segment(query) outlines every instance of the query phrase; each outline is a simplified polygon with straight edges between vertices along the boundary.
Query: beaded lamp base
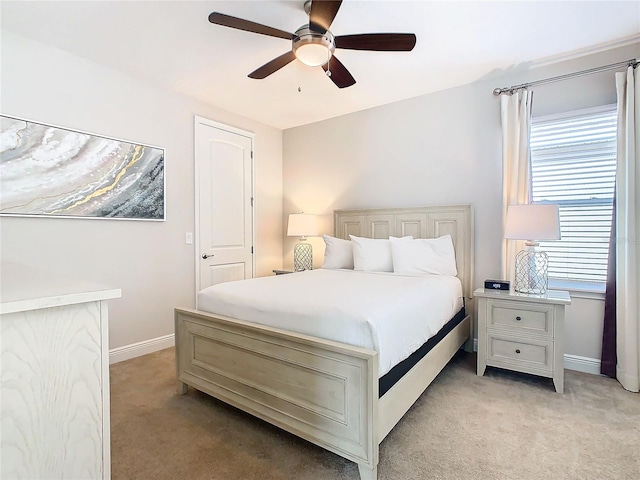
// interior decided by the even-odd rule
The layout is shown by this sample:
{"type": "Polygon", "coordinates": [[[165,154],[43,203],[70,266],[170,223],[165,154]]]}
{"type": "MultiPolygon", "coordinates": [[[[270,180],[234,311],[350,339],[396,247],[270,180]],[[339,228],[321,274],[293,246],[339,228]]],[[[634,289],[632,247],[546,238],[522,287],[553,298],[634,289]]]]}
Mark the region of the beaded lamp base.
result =
{"type": "Polygon", "coordinates": [[[515,274],[515,283],[514,287],[517,292],[532,294],[542,294],[546,293],[548,286],[548,257],[546,253],[533,250],[522,250],[516,255],[515,274]]]}
{"type": "Polygon", "coordinates": [[[300,242],[295,245],[294,250],[294,271],[312,270],[312,246],[308,243],[304,242],[300,242]]]}

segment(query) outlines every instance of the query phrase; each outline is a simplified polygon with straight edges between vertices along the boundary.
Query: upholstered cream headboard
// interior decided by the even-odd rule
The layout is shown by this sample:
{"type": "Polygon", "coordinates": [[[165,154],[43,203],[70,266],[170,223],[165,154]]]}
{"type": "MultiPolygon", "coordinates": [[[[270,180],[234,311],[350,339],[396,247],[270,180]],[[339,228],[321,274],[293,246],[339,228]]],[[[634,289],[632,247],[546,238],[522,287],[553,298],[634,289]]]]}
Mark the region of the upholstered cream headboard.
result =
{"type": "Polygon", "coordinates": [[[387,238],[392,235],[398,237],[411,235],[415,238],[435,238],[443,235],[450,234],[452,238],[456,255],[456,264],[459,277],[462,283],[464,297],[471,298],[473,290],[473,267],[474,239],[473,210],[471,205],[450,205],[406,208],[346,210],[338,210],[334,211],[335,221],[335,236],[344,239],[349,239],[349,235],[371,238],[387,238]]]}

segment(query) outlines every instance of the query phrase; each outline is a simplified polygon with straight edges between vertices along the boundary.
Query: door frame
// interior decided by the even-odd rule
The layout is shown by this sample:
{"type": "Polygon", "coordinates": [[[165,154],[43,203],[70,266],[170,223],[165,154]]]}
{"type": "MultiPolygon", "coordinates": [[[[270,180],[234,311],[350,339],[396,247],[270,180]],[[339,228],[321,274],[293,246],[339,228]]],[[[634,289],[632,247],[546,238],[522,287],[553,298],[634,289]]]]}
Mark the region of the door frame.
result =
{"type": "Polygon", "coordinates": [[[255,277],[256,256],[255,247],[255,173],[254,169],[255,133],[212,120],[194,114],[194,218],[195,280],[195,293],[194,291],[196,310],[198,307],[197,296],[200,289],[200,217],[199,198],[200,200],[199,171],[199,167],[196,155],[198,144],[198,124],[203,124],[221,130],[246,137],[251,140],[251,183],[250,187],[251,203],[251,231],[252,253],[251,259],[252,265],[252,278],[255,277]]]}

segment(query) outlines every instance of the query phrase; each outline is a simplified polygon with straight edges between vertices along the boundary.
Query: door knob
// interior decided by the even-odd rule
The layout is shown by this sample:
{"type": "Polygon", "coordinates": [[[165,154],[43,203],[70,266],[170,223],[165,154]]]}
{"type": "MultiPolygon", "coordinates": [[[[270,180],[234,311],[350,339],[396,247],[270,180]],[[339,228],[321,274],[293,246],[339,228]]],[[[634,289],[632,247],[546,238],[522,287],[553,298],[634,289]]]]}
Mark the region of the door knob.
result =
{"type": "Polygon", "coordinates": [[[202,254],[202,259],[206,259],[205,260],[210,257],[211,257],[215,256],[213,254],[209,255],[205,254],[202,254]]]}

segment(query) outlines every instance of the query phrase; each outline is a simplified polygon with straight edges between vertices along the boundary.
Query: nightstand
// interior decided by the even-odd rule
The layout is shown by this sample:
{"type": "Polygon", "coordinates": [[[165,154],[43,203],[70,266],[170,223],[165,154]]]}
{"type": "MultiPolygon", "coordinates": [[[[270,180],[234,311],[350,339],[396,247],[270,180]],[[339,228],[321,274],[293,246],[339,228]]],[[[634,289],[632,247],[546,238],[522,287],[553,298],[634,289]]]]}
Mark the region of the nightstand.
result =
{"type": "Polygon", "coordinates": [[[275,269],[271,271],[277,275],[281,275],[286,274],[295,273],[294,271],[286,270],[281,270],[275,269]]]}
{"type": "Polygon", "coordinates": [[[478,340],[477,375],[483,376],[487,365],[491,366],[552,378],[557,392],[563,394],[564,378],[564,326],[565,306],[572,302],[568,291],[549,290],[543,295],[531,295],[480,288],[475,290],[473,296],[478,298],[478,340]]]}

